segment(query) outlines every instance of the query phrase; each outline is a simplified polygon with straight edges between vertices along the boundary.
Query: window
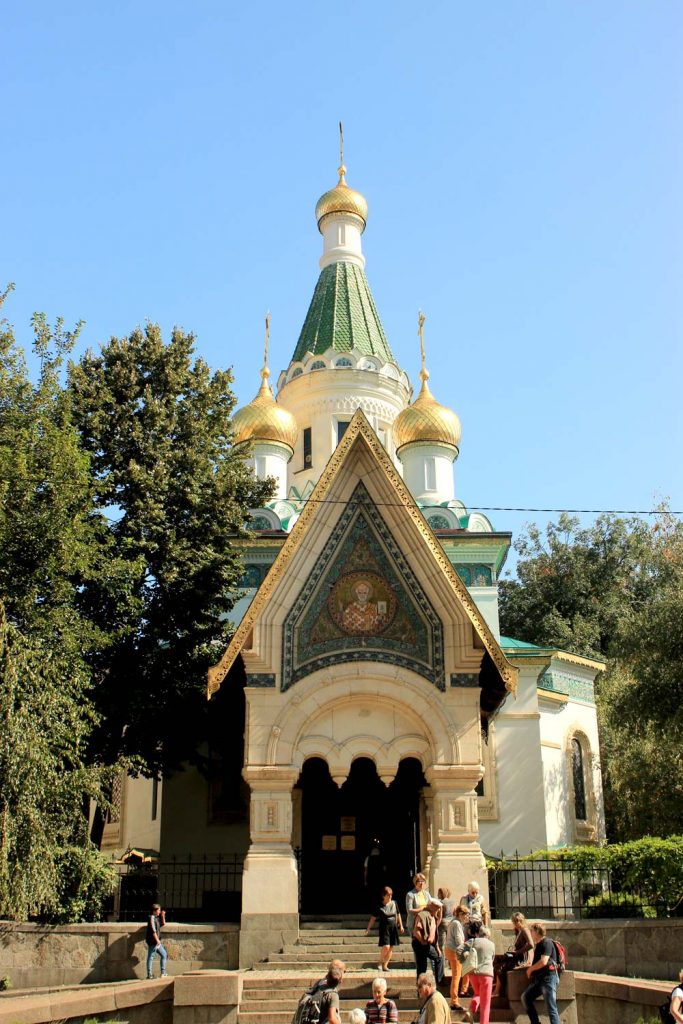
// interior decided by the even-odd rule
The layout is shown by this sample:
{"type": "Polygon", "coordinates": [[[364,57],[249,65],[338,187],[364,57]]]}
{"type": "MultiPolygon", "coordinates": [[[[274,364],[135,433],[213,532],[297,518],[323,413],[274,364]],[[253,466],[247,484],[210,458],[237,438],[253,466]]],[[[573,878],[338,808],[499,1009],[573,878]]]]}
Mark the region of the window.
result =
{"type": "Polygon", "coordinates": [[[264,480],[266,476],[266,461],[265,457],[261,456],[257,456],[254,461],[255,463],[255,474],[256,478],[260,480],[264,480]]]}
{"type": "Polygon", "coordinates": [[[345,421],[337,420],[337,444],[340,443],[349,425],[349,421],[345,421]]]}
{"type": "Polygon", "coordinates": [[[572,775],[574,790],[574,799],[575,817],[577,821],[586,821],[587,817],[587,810],[586,793],[583,752],[580,741],[574,737],[571,742],[572,766],[572,775]]]}
{"type": "Polygon", "coordinates": [[[338,368],[352,367],[353,365],[352,361],[347,358],[343,357],[338,359],[335,365],[338,368]]]}
{"type": "Polygon", "coordinates": [[[310,369],[312,371],[326,368],[326,363],[322,360],[315,360],[311,365],[310,369]]]}
{"type": "Polygon", "coordinates": [[[436,491],[436,461],[434,457],[427,457],[425,460],[424,470],[425,468],[425,490],[430,491],[436,491]]]}
{"type": "Polygon", "coordinates": [[[311,468],[312,464],[312,429],[309,427],[303,429],[303,460],[304,468],[311,468]]]}
{"type": "Polygon", "coordinates": [[[159,789],[158,782],[158,778],[154,777],[152,781],[152,798],[151,817],[152,821],[157,820],[158,810],[158,793],[159,789]]]}

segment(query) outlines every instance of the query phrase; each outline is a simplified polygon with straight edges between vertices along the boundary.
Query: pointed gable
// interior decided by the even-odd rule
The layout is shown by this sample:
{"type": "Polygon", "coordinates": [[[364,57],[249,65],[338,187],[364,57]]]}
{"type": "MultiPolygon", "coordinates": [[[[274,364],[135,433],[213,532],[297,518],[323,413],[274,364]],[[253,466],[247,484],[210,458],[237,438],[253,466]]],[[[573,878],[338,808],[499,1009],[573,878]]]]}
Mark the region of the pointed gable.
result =
{"type": "Polygon", "coordinates": [[[450,672],[450,684],[473,677],[489,690],[489,715],[498,706],[508,690],[515,690],[517,671],[506,659],[482,615],[444,553],[362,411],[358,410],[218,665],[209,670],[209,696],[216,691],[240,652],[248,672],[275,673],[280,691],[325,664],[356,661],[388,661],[411,669],[441,688],[450,672]],[[268,664],[264,651],[280,650],[278,664],[268,664]],[[414,646],[406,644],[400,630],[409,627],[414,646]]]}

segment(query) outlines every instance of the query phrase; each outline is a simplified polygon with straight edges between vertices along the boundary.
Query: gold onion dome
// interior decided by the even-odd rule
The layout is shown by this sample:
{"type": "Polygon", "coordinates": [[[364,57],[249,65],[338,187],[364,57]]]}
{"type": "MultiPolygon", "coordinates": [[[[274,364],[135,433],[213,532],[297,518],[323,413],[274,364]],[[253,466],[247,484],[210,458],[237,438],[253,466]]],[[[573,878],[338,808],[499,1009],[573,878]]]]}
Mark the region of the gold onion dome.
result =
{"type": "Polygon", "coordinates": [[[254,399],[236,413],[233,419],[234,443],[239,444],[249,441],[265,441],[283,444],[293,452],[298,434],[298,428],[293,415],[287,410],[277,404],[268,380],[271,371],[265,365],[261,371],[262,383],[258,392],[254,399]]]}
{"type": "Polygon", "coordinates": [[[420,374],[422,385],[420,392],[415,402],[400,413],[393,424],[392,430],[397,451],[406,445],[417,442],[443,444],[455,448],[458,452],[461,436],[461,423],[456,413],[439,403],[433,396],[427,384],[429,373],[424,368],[420,374]]]}
{"type": "Polygon", "coordinates": [[[345,180],[346,169],[342,162],[338,170],[339,176],[339,182],[335,187],[323,194],[317,202],[315,214],[319,230],[321,230],[321,223],[326,216],[335,213],[343,213],[356,215],[363,223],[362,231],[367,223],[368,205],[366,199],[361,193],[349,187],[345,180]]]}

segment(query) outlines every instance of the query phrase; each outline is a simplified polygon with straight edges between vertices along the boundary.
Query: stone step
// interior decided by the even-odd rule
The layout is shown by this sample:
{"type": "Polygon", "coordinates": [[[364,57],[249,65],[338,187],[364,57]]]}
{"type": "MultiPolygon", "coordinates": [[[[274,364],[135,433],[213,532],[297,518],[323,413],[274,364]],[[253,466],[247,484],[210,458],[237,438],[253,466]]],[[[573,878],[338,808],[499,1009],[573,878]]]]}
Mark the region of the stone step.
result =
{"type": "MultiPolygon", "coordinates": [[[[240,1006],[239,1015],[240,1024],[290,1024],[296,1007],[296,1003],[289,1005],[288,1009],[281,1011],[251,1011],[240,1006]]],[[[514,1020],[514,1016],[511,1010],[503,1010],[492,1007],[490,1017],[491,1024],[505,1024],[514,1020]]],[[[452,1011],[451,1018],[453,1024],[462,1020],[462,1015],[452,1011]]],[[[402,1005],[398,1008],[409,1014],[412,1010],[402,1005]]]]}
{"type": "MultiPolygon", "coordinates": [[[[271,958],[264,966],[269,969],[281,971],[309,971],[316,974],[318,978],[322,977],[325,973],[329,958],[313,959],[300,959],[292,960],[271,958]]],[[[376,975],[379,971],[375,962],[370,957],[356,961],[346,960],[347,973],[359,973],[376,975]]],[[[403,959],[393,959],[391,971],[415,971],[413,960],[403,959]]]]}

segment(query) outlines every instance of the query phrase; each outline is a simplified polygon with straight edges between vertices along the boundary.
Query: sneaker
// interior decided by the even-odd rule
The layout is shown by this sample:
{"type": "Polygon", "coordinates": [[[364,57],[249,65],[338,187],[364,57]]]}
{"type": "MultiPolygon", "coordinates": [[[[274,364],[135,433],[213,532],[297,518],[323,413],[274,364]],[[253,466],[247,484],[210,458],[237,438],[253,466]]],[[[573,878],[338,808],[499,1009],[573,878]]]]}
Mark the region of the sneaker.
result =
{"type": "Polygon", "coordinates": [[[162,971],[160,976],[163,977],[168,977],[168,973],[166,971],[162,971]]]}
{"type": "Polygon", "coordinates": [[[151,975],[147,975],[147,979],[145,980],[154,980],[153,975],[149,974],[151,975]]]}

